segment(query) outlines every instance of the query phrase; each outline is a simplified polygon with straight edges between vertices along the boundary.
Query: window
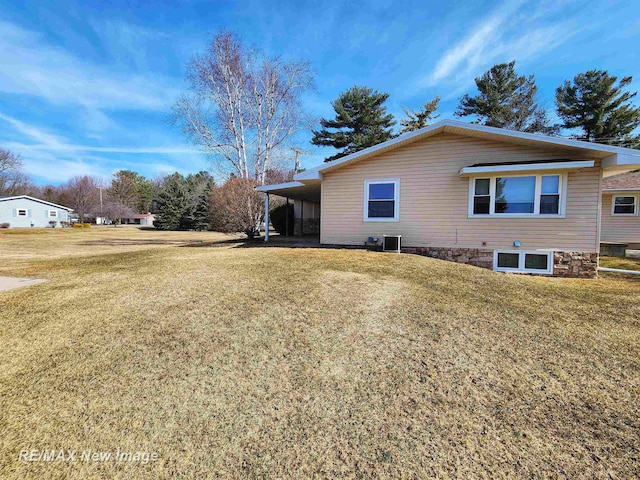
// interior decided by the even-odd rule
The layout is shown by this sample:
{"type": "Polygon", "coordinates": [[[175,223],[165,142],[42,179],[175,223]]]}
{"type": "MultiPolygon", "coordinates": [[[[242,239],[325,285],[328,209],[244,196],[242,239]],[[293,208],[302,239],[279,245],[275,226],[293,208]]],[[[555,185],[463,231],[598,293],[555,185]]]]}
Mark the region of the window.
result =
{"type": "Polygon", "coordinates": [[[637,210],[638,202],[637,197],[632,195],[628,195],[626,196],[613,196],[612,207],[612,215],[638,215],[638,208],[637,210]]]}
{"type": "Polygon", "coordinates": [[[490,179],[476,179],[474,189],[474,205],[473,210],[474,214],[490,214],[490,179]]]}
{"type": "Polygon", "coordinates": [[[496,271],[552,274],[552,259],[553,252],[537,253],[539,252],[504,252],[496,251],[494,255],[494,268],[496,271]]]}
{"type": "Polygon", "coordinates": [[[399,179],[377,179],[375,180],[365,180],[365,190],[364,221],[377,222],[399,221],[399,179]]]}
{"type": "Polygon", "coordinates": [[[17,212],[17,216],[22,217],[27,217],[28,213],[27,214],[27,209],[18,209],[17,212]]]}
{"type": "Polygon", "coordinates": [[[49,210],[48,213],[48,217],[53,218],[57,218],[58,216],[58,212],[55,210],[49,210]]]}
{"type": "Polygon", "coordinates": [[[562,174],[554,175],[533,175],[505,176],[485,178],[471,178],[470,192],[469,216],[508,216],[525,216],[542,215],[559,216],[563,215],[562,189],[565,178],[562,174]]]}

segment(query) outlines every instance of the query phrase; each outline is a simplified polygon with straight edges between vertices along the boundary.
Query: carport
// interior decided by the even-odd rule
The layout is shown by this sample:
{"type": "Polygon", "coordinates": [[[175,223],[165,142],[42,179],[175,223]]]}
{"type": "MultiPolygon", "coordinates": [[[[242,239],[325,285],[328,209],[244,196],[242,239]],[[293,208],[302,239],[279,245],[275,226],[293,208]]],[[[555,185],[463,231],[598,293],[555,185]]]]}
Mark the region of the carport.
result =
{"type": "MultiPolygon", "coordinates": [[[[270,195],[276,195],[285,198],[288,206],[290,200],[294,200],[294,232],[299,231],[301,235],[305,235],[305,231],[314,230],[312,233],[319,235],[321,191],[321,183],[318,181],[306,183],[294,181],[292,182],[257,187],[256,190],[265,194],[265,242],[269,242],[269,221],[270,195]],[[315,230],[316,224],[317,222],[317,233],[315,230]]],[[[287,215],[287,225],[286,230],[288,235],[289,228],[287,215]]]]}

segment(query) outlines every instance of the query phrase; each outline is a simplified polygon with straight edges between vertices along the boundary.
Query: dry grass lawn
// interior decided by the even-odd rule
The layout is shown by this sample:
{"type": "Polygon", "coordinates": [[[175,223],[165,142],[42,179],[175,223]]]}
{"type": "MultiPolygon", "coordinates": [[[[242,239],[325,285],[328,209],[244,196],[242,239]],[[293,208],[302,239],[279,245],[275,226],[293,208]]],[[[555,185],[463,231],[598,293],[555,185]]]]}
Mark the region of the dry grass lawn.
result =
{"type": "Polygon", "coordinates": [[[234,245],[212,246],[228,237],[210,233],[164,233],[121,228],[79,231],[0,232],[1,274],[49,278],[43,285],[0,293],[0,478],[282,478],[286,477],[519,478],[632,478],[640,476],[640,281],[612,276],[594,280],[570,280],[502,274],[417,256],[328,249],[243,248],[234,245]],[[156,462],[30,462],[19,459],[20,451],[28,449],[157,452],[156,462]]]}

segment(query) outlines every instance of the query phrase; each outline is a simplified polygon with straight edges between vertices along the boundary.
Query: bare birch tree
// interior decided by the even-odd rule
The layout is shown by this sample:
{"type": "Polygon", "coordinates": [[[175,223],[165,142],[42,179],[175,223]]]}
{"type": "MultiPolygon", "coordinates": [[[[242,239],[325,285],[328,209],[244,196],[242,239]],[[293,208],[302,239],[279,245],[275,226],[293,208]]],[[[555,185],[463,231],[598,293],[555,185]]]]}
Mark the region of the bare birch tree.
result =
{"type": "Polygon", "coordinates": [[[25,194],[29,184],[29,176],[22,170],[23,166],[22,161],[19,155],[5,149],[0,149],[0,195],[10,195],[25,194]]]}
{"type": "Polygon", "coordinates": [[[310,66],[305,62],[286,62],[278,58],[269,57],[257,50],[245,47],[233,33],[224,32],[215,36],[204,54],[193,59],[189,65],[187,72],[189,92],[181,97],[174,107],[175,119],[189,139],[209,153],[224,161],[237,177],[254,180],[260,185],[264,184],[276,151],[283,149],[296,132],[307,126],[300,99],[302,94],[311,88],[312,78],[310,66]]]}

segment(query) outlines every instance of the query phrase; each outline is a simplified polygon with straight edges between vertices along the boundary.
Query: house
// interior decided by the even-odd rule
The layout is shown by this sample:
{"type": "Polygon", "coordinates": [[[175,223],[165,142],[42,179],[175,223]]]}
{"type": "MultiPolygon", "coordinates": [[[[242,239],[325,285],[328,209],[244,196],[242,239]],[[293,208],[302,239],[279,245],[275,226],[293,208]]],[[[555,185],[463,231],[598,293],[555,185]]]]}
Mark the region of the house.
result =
{"type": "Polygon", "coordinates": [[[62,226],[61,222],[69,222],[69,213],[73,210],[70,208],[25,195],[19,195],[17,196],[8,196],[0,197],[0,224],[9,224],[10,228],[40,227],[38,228],[62,226]]]}
{"type": "Polygon", "coordinates": [[[144,214],[134,214],[127,217],[121,219],[121,225],[133,225],[146,226],[153,227],[155,219],[155,215],[149,213],[144,214]]]}
{"type": "MultiPolygon", "coordinates": [[[[155,215],[150,213],[144,213],[142,214],[133,214],[126,217],[120,219],[120,225],[130,225],[143,226],[154,227],[155,215]]],[[[98,225],[112,225],[113,221],[107,217],[95,216],[95,223],[98,225]]]]}
{"type": "Polygon", "coordinates": [[[633,249],[640,249],[640,217],[639,213],[640,193],[640,169],[632,172],[612,176],[604,179],[602,185],[602,215],[601,238],[602,242],[617,244],[624,244],[633,249]]]}
{"type": "Polygon", "coordinates": [[[293,182],[259,187],[268,200],[270,195],[284,196],[300,206],[297,220],[303,233],[318,220],[320,244],[333,245],[362,245],[370,239],[381,239],[385,236],[401,236],[402,251],[470,264],[500,271],[588,277],[596,277],[598,264],[602,177],[640,168],[640,151],[542,135],[519,132],[449,120],[444,120],[422,129],[297,174],[293,182]],[[304,208],[313,203],[313,213],[304,208]]]}

